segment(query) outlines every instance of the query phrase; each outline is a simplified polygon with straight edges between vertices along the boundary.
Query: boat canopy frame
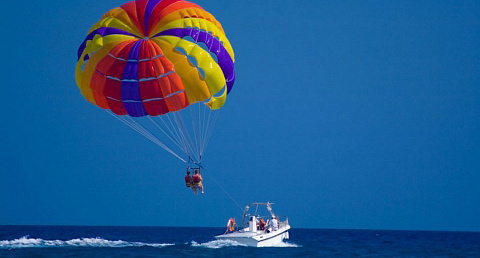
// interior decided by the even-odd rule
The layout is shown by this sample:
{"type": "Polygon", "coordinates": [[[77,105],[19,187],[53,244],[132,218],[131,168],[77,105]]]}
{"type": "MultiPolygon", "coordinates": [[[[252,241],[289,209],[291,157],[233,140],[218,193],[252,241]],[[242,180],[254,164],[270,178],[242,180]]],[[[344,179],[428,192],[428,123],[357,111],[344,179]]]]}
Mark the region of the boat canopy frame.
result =
{"type": "Polygon", "coordinates": [[[270,206],[274,204],[275,203],[267,202],[253,202],[255,203],[250,203],[245,206],[244,211],[242,217],[242,224],[240,224],[244,227],[246,226],[246,222],[248,221],[247,217],[250,216],[254,216],[258,218],[258,208],[261,206],[265,206],[269,213],[270,213],[271,217],[276,217],[275,212],[274,214],[272,207],[270,206]],[[254,214],[249,214],[248,211],[253,207],[255,207],[255,211],[254,214]]]}

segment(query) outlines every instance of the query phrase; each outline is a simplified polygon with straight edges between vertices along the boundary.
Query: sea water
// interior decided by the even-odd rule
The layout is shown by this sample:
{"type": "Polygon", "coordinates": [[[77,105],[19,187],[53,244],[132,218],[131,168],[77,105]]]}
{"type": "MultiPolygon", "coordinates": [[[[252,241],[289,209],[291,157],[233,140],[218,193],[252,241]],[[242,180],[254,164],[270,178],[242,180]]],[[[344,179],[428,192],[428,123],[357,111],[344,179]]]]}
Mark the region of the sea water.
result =
{"type": "Polygon", "coordinates": [[[274,247],[256,248],[244,246],[236,242],[228,240],[214,240],[213,236],[221,234],[226,230],[224,228],[154,227],[110,227],[88,226],[0,226],[0,257],[62,257],[66,256],[77,257],[163,257],[184,256],[207,257],[235,257],[239,256],[260,257],[296,256],[309,257],[350,256],[405,257],[480,257],[480,232],[439,232],[415,231],[359,230],[309,229],[298,229],[294,228],[290,230],[290,239],[274,247]]]}

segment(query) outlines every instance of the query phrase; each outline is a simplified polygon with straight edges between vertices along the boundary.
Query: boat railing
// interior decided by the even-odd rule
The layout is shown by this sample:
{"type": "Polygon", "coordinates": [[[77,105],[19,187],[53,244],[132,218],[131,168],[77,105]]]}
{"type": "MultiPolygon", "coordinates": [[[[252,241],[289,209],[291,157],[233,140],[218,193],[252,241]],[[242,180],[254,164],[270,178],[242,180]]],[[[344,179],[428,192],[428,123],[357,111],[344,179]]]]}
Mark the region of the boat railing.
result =
{"type": "Polygon", "coordinates": [[[288,224],[289,226],[288,217],[284,216],[278,216],[279,220],[279,229],[282,228],[286,227],[288,224]]]}
{"type": "MultiPolygon", "coordinates": [[[[241,227],[243,231],[244,230],[247,230],[248,232],[249,222],[248,218],[253,215],[251,214],[244,214],[244,216],[241,224],[236,224],[236,226],[236,230],[240,230],[240,228],[237,229],[237,227],[241,227]]],[[[281,215],[276,215],[278,223],[278,229],[283,228],[289,225],[288,218],[287,216],[281,215]]],[[[266,224],[265,225],[265,229],[268,228],[269,216],[263,216],[259,214],[255,214],[257,221],[257,230],[262,230],[264,229],[260,229],[260,224],[259,226],[258,221],[263,217],[266,224]]]]}

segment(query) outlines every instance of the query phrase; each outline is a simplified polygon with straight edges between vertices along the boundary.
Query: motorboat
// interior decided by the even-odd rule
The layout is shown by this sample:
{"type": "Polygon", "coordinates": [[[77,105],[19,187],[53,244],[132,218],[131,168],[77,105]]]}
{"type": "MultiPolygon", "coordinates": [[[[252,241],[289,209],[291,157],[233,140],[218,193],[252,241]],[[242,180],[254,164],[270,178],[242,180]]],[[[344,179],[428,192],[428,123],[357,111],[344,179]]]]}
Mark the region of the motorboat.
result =
{"type": "Polygon", "coordinates": [[[276,216],[271,206],[274,203],[267,202],[265,203],[251,203],[246,205],[243,212],[242,221],[240,225],[237,225],[235,218],[230,218],[225,233],[214,237],[218,240],[231,240],[247,246],[260,247],[274,246],[280,243],[285,239],[289,239],[289,231],[290,227],[287,216],[276,216]],[[263,216],[260,214],[265,207],[270,216],[263,216]],[[249,211],[255,211],[250,214],[249,211]]]}

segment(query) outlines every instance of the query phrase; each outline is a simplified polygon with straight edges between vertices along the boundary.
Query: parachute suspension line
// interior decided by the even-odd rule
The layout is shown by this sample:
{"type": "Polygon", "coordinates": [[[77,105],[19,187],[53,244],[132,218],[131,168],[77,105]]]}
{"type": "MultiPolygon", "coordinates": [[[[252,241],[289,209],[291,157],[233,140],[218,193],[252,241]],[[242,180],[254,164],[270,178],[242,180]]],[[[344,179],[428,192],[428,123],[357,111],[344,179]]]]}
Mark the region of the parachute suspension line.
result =
{"type": "MultiPolygon", "coordinates": [[[[204,119],[206,120],[205,123],[206,121],[203,137],[203,141],[205,144],[204,148],[203,146],[202,154],[206,147],[207,143],[207,136],[209,129],[210,129],[212,120],[211,121],[212,112],[216,112],[214,111],[210,111],[208,115],[208,118],[204,119]]],[[[206,115],[205,116],[206,118],[206,115]]]]}
{"type": "MultiPolygon", "coordinates": [[[[196,148],[194,151],[194,152],[199,153],[198,148],[199,148],[199,144],[197,134],[198,134],[197,131],[198,130],[197,126],[197,122],[194,116],[193,115],[193,109],[190,109],[191,118],[193,131],[193,135],[194,143],[193,147],[197,147],[196,148]]],[[[201,164],[200,158],[199,156],[198,158],[201,164]]]]}
{"type": "MultiPolygon", "coordinates": [[[[202,156],[206,148],[207,142],[207,140],[205,136],[209,128],[210,123],[211,113],[216,111],[212,111],[208,112],[208,120],[207,117],[207,110],[210,108],[206,105],[203,105],[203,109],[202,120],[203,121],[201,139],[202,137],[202,143],[201,154],[202,156]]],[[[199,107],[199,111],[200,113],[200,109],[199,107]]]]}
{"type": "Polygon", "coordinates": [[[167,151],[182,161],[182,162],[187,163],[186,161],[173,151],[164,144],[153,135],[147,130],[136,122],[131,119],[133,118],[127,117],[132,121],[128,121],[126,118],[112,114],[109,110],[105,110],[106,112],[115,118],[123,123],[154,143],[155,144],[167,151]]]}
{"type": "Polygon", "coordinates": [[[197,114],[196,110],[198,110],[201,103],[200,103],[196,105],[197,107],[191,109],[190,111],[190,115],[192,123],[193,133],[194,133],[194,137],[196,144],[196,152],[197,152],[200,159],[201,159],[201,145],[202,143],[200,137],[200,133],[201,128],[200,125],[201,121],[201,117],[197,114]]]}
{"type": "MultiPolygon", "coordinates": [[[[198,143],[196,135],[195,124],[195,120],[192,120],[193,137],[188,133],[188,129],[187,131],[187,135],[189,140],[192,144],[191,145],[191,149],[196,158],[196,159],[200,165],[201,161],[201,158],[199,154],[198,147],[198,143]]],[[[181,122],[185,129],[186,127],[182,116],[182,118],[181,122]]]]}
{"type": "Polygon", "coordinates": [[[175,137],[171,131],[170,128],[167,127],[167,130],[170,132],[167,132],[155,121],[149,116],[148,115],[148,119],[160,130],[175,144],[178,148],[182,150],[182,146],[181,148],[180,143],[176,138],[175,140],[175,137]]]}
{"type": "MultiPolygon", "coordinates": [[[[198,103],[195,107],[191,107],[190,112],[191,119],[192,123],[195,150],[191,150],[196,154],[198,161],[202,162],[201,161],[209,139],[209,137],[212,133],[218,114],[219,110],[213,111],[204,103],[198,103]],[[206,115],[208,111],[208,116],[206,115]],[[212,117],[212,112],[214,114],[212,117]]],[[[191,138],[189,138],[192,142],[191,138]]]]}
{"type": "Polygon", "coordinates": [[[219,110],[211,110],[210,107],[203,102],[199,102],[184,108],[176,108],[178,103],[172,103],[172,108],[178,111],[169,112],[162,115],[153,117],[149,116],[138,118],[133,118],[129,116],[118,116],[109,110],[105,111],[152,142],[170,153],[185,163],[193,163],[201,166],[203,155],[206,149],[211,136],[212,136],[214,127],[219,116],[219,110]],[[161,138],[157,133],[156,128],[158,132],[166,136],[161,138]],[[176,154],[182,152],[187,156],[176,154]],[[174,146],[174,149],[169,148],[174,146]],[[171,146],[167,146],[166,143],[171,146]]]}
{"type": "MultiPolygon", "coordinates": [[[[182,149],[184,153],[188,155],[188,149],[179,132],[179,130],[174,124],[172,121],[171,115],[172,116],[174,116],[170,113],[168,113],[164,115],[168,120],[169,124],[170,124],[173,131],[174,133],[175,131],[176,138],[179,144],[180,144],[184,147],[180,148],[182,149]]],[[[165,125],[166,124],[163,119],[162,118],[162,123],[163,121],[165,125]]]]}
{"type": "Polygon", "coordinates": [[[204,104],[198,106],[199,127],[199,139],[200,143],[199,150],[200,156],[203,156],[203,152],[205,144],[205,140],[203,136],[205,130],[206,122],[206,118],[204,114],[205,114],[207,108],[208,107],[204,104]],[[203,109],[203,113],[202,111],[203,109]]]}
{"type": "Polygon", "coordinates": [[[138,126],[128,121],[123,117],[119,117],[109,113],[110,114],[114,117],[128,126],[134,130],[148,139],[156,144],[156,138],[143,130],[138,126]]]}
{"type": "MultiPolygon", "coordinates": [[[[181,144],[180,139],[177,132],[172,130],[165,121],[164,118],[165,117],[169,118],[168,115],[169,114],[166,114],[162,116],[157,116],[158,120],[160,120],[167,129],[172,137],[174,138],[176,143],[179,145],[181,144]]],[[[181,147],[178,148],[182,149],[181,147]]]]}
{"type": "MultiPolygon", "coordinates": [[[[198,163],[201,163],[201,158],[199,149],[200,141],[199,143],[198,132],[198,120],[199,118],[194,116],[193,113],[194,108],[191,108],[190,111],[190,117],[192,122],[191,125],[193,133],[193,137],[190,138],[193,144],[192,145],[193,152],[194,152],[198,161],[198,163]]],[[[199,104],[196,105],[200,105],[200,102],[199,104]]]]}
{"type": "MultiPolygon", "coordinates": [[[[195,140],[194,135],[192,139],[192,137],[188,131],[189,130],[186,130],[186,134],[188,139],[191,144],[190,146],[191,148],[192,153],[194,154],[195,158],[196,159],[198,164],[202,163],[201,162],[201,158],[198,151],[198,147],[195,140]]],[[[186,127],[186,125],[182,122],[184,122],[182,118],[181,122],[185,129],[186,127]]],[[[192,123],[193,125],[193,120],[192,123]]],[[[195,135],[195,132],[194,133],[195,135]]]]}
{"type": "Polygon", "coordinates": [[[206,135],[210,127],[211,121],[211,113],[216,111],[212,111],[208,113],[208,117],[207,119],[206,113],[207,107],[205,107],[203,112],[204,122],[202,136],[202,140],[203,144],[201,153],[203,156],[203,153],[206,147],[207,143],[207,139],[206,135]]]}
{"type": "MultiPolygon", "coordinates": [[[[220,110],[216,110],[214,115],[213,116],[212,122],[211,125],[208,125],[208,131],[206,137],[204,150],[207,146],[209,141],[213,133],[213,130],[217,121],[219,116],[220,110]]],[[[210,114],[209,115],[210,117],[210,114]]]]}
{"type": "MultiPolygon", "coordinates": [[[[201,163],[201,159],[199,156],[197,151],[195,151],[194,147],[194,143],[186,126],[184,120],[183,116],[183,112],[171,112],[172,116],[177,128],[182,142],[185,147],[185,153],[194,160],[195,163],[201,163]]],[[[190,107],[192,106],[188,107],[186,108],[192,108],[190,107]]]]}
{"type": "MultiPolygon", "coordinates": [[[[196,150],[200,163],[201,163],[202,158],[201,147],[202,149],[201,134],[201,128],[200,124],[202,120],[202,119],[199,115],[195,114],[195,108],[191,108],[190,111],[191,118],[194,135],[196,150]]],[[[198,110],[199,109],[201,104],[196,105],[198,110]]]]}
{"type": "Polygon", "coordinates": [[[172,154],[181,160],[185,163],[187,162],[163,143],[147,129],[137,122],[131,117],[130,116],[126,116],[130,121],[130,122],[138,128],[143,132],[143,135],[147,135],[151,137],[152,138],[154,143],[155,143],[159,146],[172,154]]]}
{"type": "Polygon", "coordinates": [[[192,147],[193,143],[192,143],[187,130],[184,123],[183,124],[183,119],[182,115],[178,112],[173,112],[173,117],[176,124],[179,132],[181,136],[183,142],[186,148],[186,153],[189,157],[196,158],[196,156],[194,155],[192,147]]]}
{"type": "Polygon", "coordinates": [[[204,144],[203,134],[205,123],[205,117],[203,116],[202,115],[201,109],[205,110],[206,109],[204,104],[202,103],[203,104],[199,104],[197,108],[198,112],[197,111],[198,123],[198,140],[200,144],[199,145],[199,154],[202,158],[203,154],[203,149],[205,142],[204,144]]]}
{"type": "MultiPolygon", "coordinates": [[[[164,120],[162,118],[162,121],[167,128],[171,131],[175,132],[176,137],[175,137],[179,145],[183,146],[184,147],[179,147],[186,155],[190,157],[191,156],[189,148],[189,144],[186,140],[185,135],[186,130],[182,130],[181,124],[179,124],[178,117],[179,111],[173,111],[175,112],[170,112],[163,115],[163,116],[167,118],[170,125],[172,129],[168,126],[164,120]]],[[[176,106],[175,104],[174,106],[175,109],[180,110],[180,105],[176,106]]],[[[172,135],[174,135],[173,132],[172,135]]],[[[179,103],[174,103],[177,104],[179,103]]]]}

